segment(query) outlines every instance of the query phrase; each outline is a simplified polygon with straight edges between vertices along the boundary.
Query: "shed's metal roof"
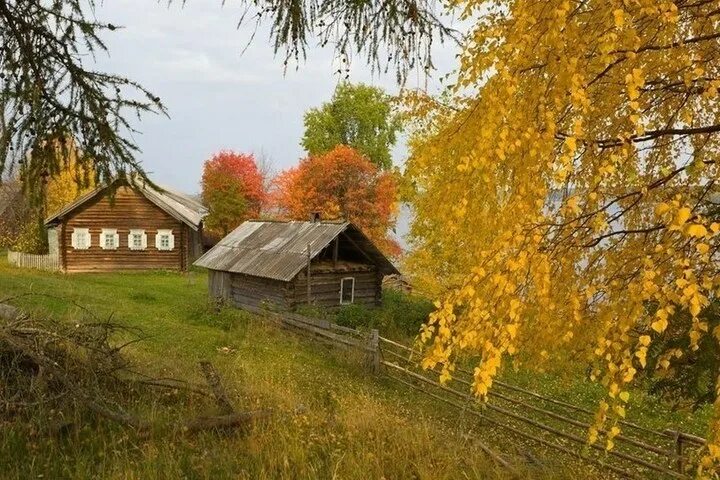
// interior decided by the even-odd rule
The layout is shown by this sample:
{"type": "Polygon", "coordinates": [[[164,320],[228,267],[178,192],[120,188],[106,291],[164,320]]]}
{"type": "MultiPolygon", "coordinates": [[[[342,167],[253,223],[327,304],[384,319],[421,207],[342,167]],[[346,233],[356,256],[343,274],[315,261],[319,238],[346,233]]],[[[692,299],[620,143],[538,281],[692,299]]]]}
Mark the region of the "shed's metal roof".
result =
{"type": "MultiPolygon", "coordinates": [[[[207,209],[198,201],[189,196],[164,186],[159,190],[144,182],[133,180],[128,182],[122,181],[146,197],[151,202],[177,220],[186,224],[195,230],[199,229],[203,219],[208,213],[207,209]]],[[[57,221],[68,215],[88,201],[103,193],[109,186],[102,185],[81,196],[45,220],[46,225],[57,221]]]]}
{"type": "Polygon", "coordinates": [[[194,265],[214,270],[232,272],[285,281],[290,281],[307,265],[309,245],[311,258],[315,257],[337,237],[344,232],[378,267],[383,274],[400,273],[382,253],[358,228],[349,222],[311,222],[293,221],[287,222],[265,221],[248,221],[243,223],[197,260],[194,265]]]}

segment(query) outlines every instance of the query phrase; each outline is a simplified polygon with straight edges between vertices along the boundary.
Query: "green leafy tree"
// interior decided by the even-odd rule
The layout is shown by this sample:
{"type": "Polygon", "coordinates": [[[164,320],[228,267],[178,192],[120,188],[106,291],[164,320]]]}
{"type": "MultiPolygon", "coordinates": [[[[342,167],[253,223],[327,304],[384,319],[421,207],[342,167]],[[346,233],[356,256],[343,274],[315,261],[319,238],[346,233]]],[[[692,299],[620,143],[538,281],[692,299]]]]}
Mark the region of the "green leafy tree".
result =
{"type": "Polygon", "coordinates": [[[309,110],[304,117],[305,132],[301,143],[310,156],[323,155],[332,150],[338,145],[348,145],[367,157],[377,166],[382,169],[388,169],[392,166],[391,149],[397,139],[397,134],[401,127],[399,117],[393,113],[391,99],[382,89],[362,84],[355,85],[345,82],[338,85],[330,102],[324,104],[320,107],[309,110]]]}

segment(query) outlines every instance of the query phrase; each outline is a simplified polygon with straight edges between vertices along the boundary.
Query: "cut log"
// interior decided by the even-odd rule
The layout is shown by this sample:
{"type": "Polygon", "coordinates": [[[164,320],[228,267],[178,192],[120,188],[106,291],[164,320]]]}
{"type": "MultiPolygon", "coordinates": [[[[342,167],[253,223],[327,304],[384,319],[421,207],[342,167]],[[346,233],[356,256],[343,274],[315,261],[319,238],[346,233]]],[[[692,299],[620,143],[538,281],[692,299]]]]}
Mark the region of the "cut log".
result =
{"type": "Polygon", "coordinates": [[[209,386],[215,397],[217,403],[222,412],[227,415],[233,414],[235,409],[230,401],[226,392],[221,382],[219,374],[212,364],[208,361],[201,361],[199,364],[209,386]]]}

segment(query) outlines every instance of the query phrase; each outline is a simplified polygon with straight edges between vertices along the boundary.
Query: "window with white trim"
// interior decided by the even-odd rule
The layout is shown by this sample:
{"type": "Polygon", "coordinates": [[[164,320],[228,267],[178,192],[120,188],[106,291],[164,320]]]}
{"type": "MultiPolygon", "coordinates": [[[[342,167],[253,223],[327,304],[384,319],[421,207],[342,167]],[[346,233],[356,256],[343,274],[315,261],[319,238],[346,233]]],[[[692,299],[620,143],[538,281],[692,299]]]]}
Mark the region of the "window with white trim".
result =
{"type": "Polygon", "coordinates": [[[102,249],[107,250],[116,250],[119,246],[119,236],[117,233],[117,229],[102,229],[100,236],[100,245],[102,249]]]}
{"type": "Polygon", "coordinates": [[[130,229],[128,236],[128,248],[131,250],[145,250],[147,247],[147,235],[143,229],[130,229]]]}
{"type": "Polygon", "coordinates": [[[355,281],[354,277],[347,277],[341,279],[340,297],[340,304],[350,304],[354,302],[354,287],[355,281]]]}
{"type": "Polygon", "coordinates": [[[73,231],[71,235],[71,245],[74,249],[83,250],[88,249],[91,245],[91,237],[88,228],[73,228],[73,231]]]}
{"type": "Polygon", "coordinates": [[[162,229],[157,231],[155,239],[155,243],[156,249],[161,250],[169,251],[174,249],[174,236],[171,229],[162,229]]]}

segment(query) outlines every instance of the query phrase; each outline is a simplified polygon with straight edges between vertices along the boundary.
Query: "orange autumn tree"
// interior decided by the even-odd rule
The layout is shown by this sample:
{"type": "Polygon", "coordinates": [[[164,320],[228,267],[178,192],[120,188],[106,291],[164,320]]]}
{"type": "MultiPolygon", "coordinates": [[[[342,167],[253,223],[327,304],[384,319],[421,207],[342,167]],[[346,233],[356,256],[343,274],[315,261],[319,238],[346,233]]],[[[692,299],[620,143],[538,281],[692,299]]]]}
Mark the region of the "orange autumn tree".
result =
{"type": "Polygon", "coordinates": [[[390,255],[399,255],[401,251],[397,242],[388,236],[388,231],[395,223],[397,211],[396,194],[397,187],[394,177],[389,172],[382,172],[364,156],[348,146],[339,145],[326,154],[308,157],[302,160],[299,165],[281,173],[274,181],[273,203],[286,218],[303,220],[308,218],[314,212],[319,212],[324,219],[343,218],[357,225],[384,251],[390,255]]]}
{"type": "Polygon", "coordinates": [[[263,176],[258,169],[254,156],[250,154],[244,154],[231,151],[221,151],[205,162],[202,177],[202,199],[209,212],[205,220],[205,227],[210,234],[225,236],[244,221],[250,218],[258,217],[267,199],[263,176]]]}

